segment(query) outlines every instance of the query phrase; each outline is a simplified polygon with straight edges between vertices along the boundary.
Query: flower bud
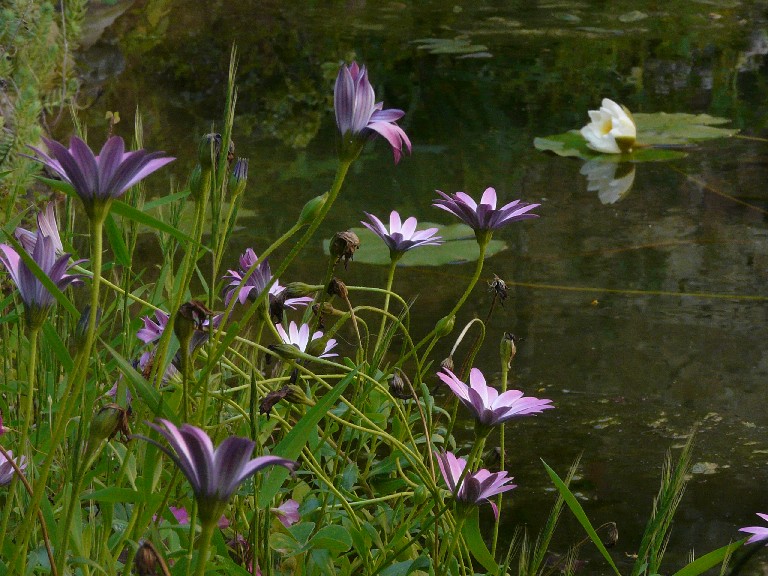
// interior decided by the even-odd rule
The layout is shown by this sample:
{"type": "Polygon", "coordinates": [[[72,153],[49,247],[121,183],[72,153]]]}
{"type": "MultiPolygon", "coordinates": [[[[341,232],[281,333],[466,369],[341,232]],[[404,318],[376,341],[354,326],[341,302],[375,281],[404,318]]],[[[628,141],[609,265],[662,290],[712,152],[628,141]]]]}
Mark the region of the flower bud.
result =
{"type": "Polygon", "coordinates": [[[177,317],[174,324],[174,332],[180,342],[188,342],[196,330],[202,330],[205,320],[213,313],[203,303],[197,300],[190,300],[180,306],[177,317]]]}
{"type": "Polygon", "coordinates": [[[201,199],[204,195],[206,190],[210,188],[211,180],[211,170],[203,170],[200,165],[195,166],[195,167],[190,175],[189,184],[190,194],[195,201],[201,199]]]}
{"type": "Polygon", "coordinates": [[[285,396],[285,400],[291,404],[308,405],[312,405],[312,402],[308,398],[302,388],[296,384],[289,384],[283,388],[287,388],[287,392],[285,396]]]}
{"type": "Polygon", "coordinates": [[[287,298],[306,297],[314,294],[317,290],[316,288],[305,283],[299,282],[291,282],[286,285],[283,291],[285,292],[287,298]]]}
{"type": "Polygon", "coordinates": [[[152,543],[147,540],[141,540],[134,559],[134,569],[137,576],[170,576],[170,572],[167,565],[162,557],[152,543]]]}
{"type": "Polygon", "coordinates": [[[301,357],[301,351],[295,346],[291,344],[279,343],[279,344],[270,345],[269,349],[276,353],[280,357],[285,360],[295,360],[301,357]]]}
{"type": "Polygon", "coordinates": [[[210,133],[203,136],[200,141],[198,149],[198,160],[201,166],[205,170],[210,170],[215,162],[217,161],[221,148],[222,142],[222,136],[218,133],[210,133]]]}
{"type": "Polygon", "coordinates": [[[438,321],[435,328],[436,335],[439,339],[446,336],[453,330],[455,323],[455,315],[454,315],[444,317],[438,321]]]}
{"type": "Polygon", "coordinates": [[[327,294],[332,296],[336,295],[347,301],[349,296],[348,290],[344,282],[334,276],[330,281],[326,290],[327,294]]]}
{"type": "Polygon", "coordinates": [[[231,197],[235,198],[241,194],[245,189],[247,183],[249,162],[247,158],[238,158],[234,166],[230,175],[228,189],[231,197]]]}
{"type": "Polygon", "coordinates": [[[341,232],[337,232],[331,240],[329,248],[330,254],[335,257],[337,264],[343,257],[346,270],[349,261],[353,258],[354,253],[360,246],[360,241],[357,235],[350,230],[341,232]]]}
{"type": "Polygon", "coordinates": [[[511,364],[516,354],[516,343],[518,339],[511,333],[505,331],[500,344],[500,354],[502,365],[505,365],[507,369],[511,369],[511,364]]]}
{"type": "Polygon", "coordinates": [[[299,217],[298,224],[300,226],[308,225],[316,219],[326,202],[328,197],[328,193],[317,196],[307,201],[302,210],[299,217]]]}
{"type": "Polygon", "coordinates": [[[423,485],[417,485],[414,489],[413,499],[414,497],[414,503],[418,506],[426,502],[430,496],[429,490],[423,485]]]}
{"type": "Polygon", "coordinates": [[[130,434],[128,427],[128,418],[126,409],[114,403],[110,403],[101,408],[94,416],[91,422],[89,434],[89,446],[92,446],[104,440],[112,439],[118,432],[122,432],[126,436],[130,434]]]}
{"type": "MultiPolygon", "coordinates": [[[[74,332],[73,346],[78,350],[83,343],[84,345],[90,319],[90,305],[86,305],[82,311],[74,332]]],[[[97,326],[101,318],[101,309],[99,308],[97,312],[96,322],[97,326]]]]}

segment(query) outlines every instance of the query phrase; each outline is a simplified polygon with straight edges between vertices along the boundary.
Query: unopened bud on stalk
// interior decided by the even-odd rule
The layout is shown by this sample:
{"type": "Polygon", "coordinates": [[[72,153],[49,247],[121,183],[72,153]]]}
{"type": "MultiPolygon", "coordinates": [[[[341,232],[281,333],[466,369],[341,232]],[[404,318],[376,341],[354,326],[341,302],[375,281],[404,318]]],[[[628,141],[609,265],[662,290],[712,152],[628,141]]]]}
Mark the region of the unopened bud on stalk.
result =
{"type": "Polygon", "coordinates": [[[295,384],[289,384],[284,388],[287,388],[287,392],[285,398],[286,401],[292,404],[307,405],[312,405],[312,402],[309,400],[304,391],[299,385],[295,384]]]}
{"type": "Polygon", "coordinates": [[[314,221],[319,215],[328,198],[328,193],[317,196],[306,202],[299,216],[298,225],[301,226],[307,225],[314,221]]]}
{"type": "Polygon", "coordinates": [[[197,164],[190,175],[189,184],[190,194],[195,201],[203,198],[205,191],[210,188],[211,180],[211,170],[203,170],[201,166],[197,164]]]}
{"type": "Polygon", "coordinates": [[[128,417],[126,409],[114,403],[110,403],[101,408],[94,416],[91,422],[89,434],[89,445],[98,443],[103,440],[112,439],[118,432],[122,432],[126,436],[130,434],[128,427],[128,417]]]}
{"type": "Polygon", "coordinates": [[[439,339],[446,336],[453,330],[455,323],[455,315],[454,315],[444,317],[438,321],[435,328],[436,335],[439,339]]]}
{"type": "Polygon", "coordinates": [[[222,140],[222,135],[218,133],[210,133],[203,136],[200,141],[198,149],[198,160],[203,170],[211,170],[213,163],[218,157],[221,150],[222,140]]]}
{"type": "Polygon", "coordinates": [[[229,180],[229,184],[228,186],[230,197],[235,198],[241,194],[245,189],[248,178],[248,174],[249,162],[247,158],[238,158],[233,168],[229,180]]]}
{"type": "Polygon", "coordinates": [[[331,239],[329,250],[330,254],[336,258],[336,263],[344,258],[344,264],[346,270],[349,260],[353,259],[354,252],[360,247],[360,241],[357,235],[350,230],[341,232],[337,232],[331,239]]]}
{"type": "Polygon", "coordinates": [[[164,560],[152,543],[147,540],[141,540],[134,558],[134,568],[136,576],[170,576],[170,572],[164,560]]]}
{"type": "Polygon", "coordinates": [[[330,281],[326,290],[328,294],[333,296],[335,295],[340,297],[345,300],[347,300],[349,295],[348,290],[344,282],[334,276],[330,281]]]}
{"type": "MultiPolygon", "coordinates": [[[[90,305],[86,305],[83,309],[75,329],[73,345],[74,345],[75,349],[79,349],[81,345],[85,343],[85,339],[90,321],[90,314],[91,310],[90,305]]],[[[101,309],[99,308],[97,312],[96,322],[97,326],[101,317],[101,309]]]]}
{"type": "Polygon", "coordinates": [[[317,290],[316,288],[305,283],[299,282],[291,282],[286,285],[283,291],[286,295],[286,298],[306,297],[314,294],[317,290]]]}
{"type": "Polygon", "coordinates": [[[507,369],[511,369],[511,364],[516,354],[516,344],[517,338],[511,333],[505,332],[501,340],[500,347],[500,354],[502,365],[505,365],[507,369]]]}
{"type": "Polygon", "coordinates": [[[280,343],[269,346],[271,347],[268,347],[280,357],[285,360],[295,360],[301,357],[301,351],[295,346],[291,344],[280,343]]]}

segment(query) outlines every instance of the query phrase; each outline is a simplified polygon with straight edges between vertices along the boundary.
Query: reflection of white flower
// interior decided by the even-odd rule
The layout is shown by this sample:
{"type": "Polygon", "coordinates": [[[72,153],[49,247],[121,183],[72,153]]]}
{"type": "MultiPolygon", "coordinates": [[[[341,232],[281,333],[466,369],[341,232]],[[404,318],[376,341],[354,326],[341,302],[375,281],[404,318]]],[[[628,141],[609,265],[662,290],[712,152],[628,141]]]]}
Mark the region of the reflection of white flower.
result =
{"type": "Polygon", "coordinates": [[[632,187],[635,176],[635,165],[630,163],[619,163],[591,160],[582,166],[580,173],[587,177],[587,190],[596,191],[602,204],[613,204],[622,198],[632,187]]]}
{"type": "Polygon", "coordinates": [[[589,110],[589,115],[592,122],[581,129],[581,133],[587,141],[587,145],[592,149],[599,152],[617,154],[630,151],[636,140],[636,128],[634,122],[625,108],[605,97],[602,101],[600,110],[589,110]]]}

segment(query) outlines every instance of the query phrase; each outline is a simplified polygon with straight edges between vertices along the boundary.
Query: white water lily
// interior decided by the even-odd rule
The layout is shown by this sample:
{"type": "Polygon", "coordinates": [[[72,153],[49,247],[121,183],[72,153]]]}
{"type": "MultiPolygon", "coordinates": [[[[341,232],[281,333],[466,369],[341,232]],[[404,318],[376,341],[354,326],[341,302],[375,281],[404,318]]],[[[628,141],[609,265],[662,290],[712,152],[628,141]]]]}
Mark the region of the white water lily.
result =
{"type": "Polygon", "coordinates": [[[588,112],[591,120],[590,124],[583,127],[580,132],[586,140],[589,148],[599,152],[617,154],[629,152],[636,141],[636,127],[626,108],[605,97],[602,101],[600,110],[592,110],[588,112]]]}

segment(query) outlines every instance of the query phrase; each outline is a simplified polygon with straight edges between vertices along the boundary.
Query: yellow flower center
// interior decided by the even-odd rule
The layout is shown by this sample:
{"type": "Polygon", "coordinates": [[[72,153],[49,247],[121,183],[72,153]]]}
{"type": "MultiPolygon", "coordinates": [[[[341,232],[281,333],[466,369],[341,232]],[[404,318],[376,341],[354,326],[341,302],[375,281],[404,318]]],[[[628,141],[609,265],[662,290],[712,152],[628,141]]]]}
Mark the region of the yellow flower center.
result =
{"type": "Polygon", "coordinates": [[[604,120],[600,128],[601,134],[604,135],[608,134],[611,131],[612,127],[612,121],[610,117],[604,120]]]}

